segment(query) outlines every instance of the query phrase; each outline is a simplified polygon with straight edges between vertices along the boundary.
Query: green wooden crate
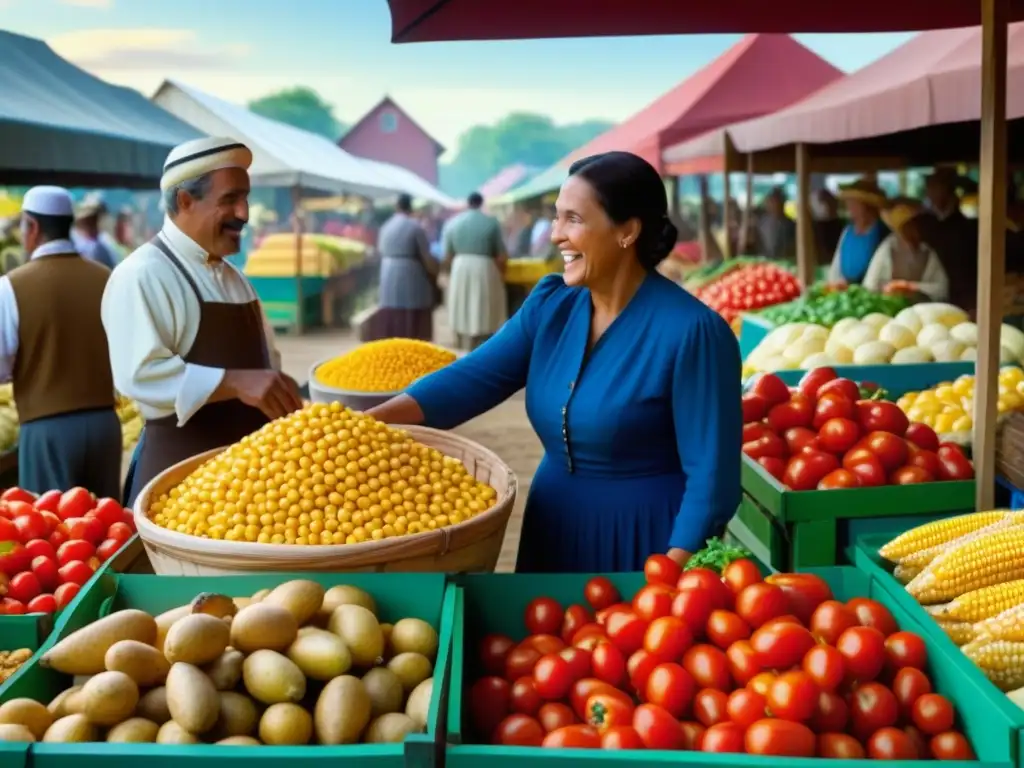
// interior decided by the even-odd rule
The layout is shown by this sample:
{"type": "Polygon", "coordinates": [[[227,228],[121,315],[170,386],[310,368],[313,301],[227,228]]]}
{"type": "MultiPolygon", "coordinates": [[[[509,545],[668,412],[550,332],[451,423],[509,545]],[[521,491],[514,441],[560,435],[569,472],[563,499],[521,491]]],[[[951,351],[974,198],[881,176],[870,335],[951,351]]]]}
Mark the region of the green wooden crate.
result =
{"type": "MultiPolygon", "coordinates": [[[[895,534],[926,521],[974,510],[975,481],[940,482],[914,485],[799,492],[788,490],[745,454],[742,459],[741,476],[743,499],[734,520],[740,522],[748,537],[742,541],[753,553],[755,547],[760,550],[759,559],[776,570],[836,565],[842,563],[847,548],[861,536],[875,533],[895,534]]],[[[739,536],[740,526],[733,525],[735,535],[739,536]]]]}
{"type": "MultiPolygon", "coordinates": [[[[667,765],[712,766],[716,768],[765,768],[779,761],[755,756],[659,751],[625,751],[555,750],[470,744],[464,722],[463,692],[467,681],[474,680],[479,673],[475,652],[483,635],[496,631],[517,638],[527,634],[521,617],[529,601],[540,595],[549,595],[565,605],[583,601],[583,587],[591,575],[537,575],[487,574],[460,576],[453,634],[453,651],[447,705],[447,737],[446,768],[521,768],[524,764],[534,768],[590,768],[594,766],[628,766],[636,768],[667,765]]],[[[1007,768],[1013,764],[1016,734],[1008,717],[979,705],[983,697],[976,682],[964,682],[963,661],[948,654],[931,650],[929,673],[937,691],[949,697],[956,707],[959,720],[980,761],[951,763],[960,768],[998,765],[1007,768]]],[[[885,590],[875,588],[873,580],[853,567],[840,567],[811,570],[827,580],[837,598],[844,600],[857,596],[874,597],[890,609],[901,628],[922,634],[922,610],[910,613],[885,590]]],[[[642,574],[607,574],[623,595],[633,594],[645,581],[642,574]]],[[[797,766],[821,766],[824,760],[786,759],[785,764],[797,766]]],[[[851,768],[867,768],[875,762],[859,761],[842,764],[851,768]]]]}
{"type": "MultiPolygon", "coordinates": [[[[9,651],[26,648],[36,653],[53,625],[52,617],[40,614],[18,616],[0,616],[0,650],[9,651]]],[[[0,765],[4,768],[22,768],[28,764],[29,744],[0,742],[0,765]]],[[[0,685],[0,699],[4,690],[12,684],[16,675],[0,685]]],[[[30,662],[26,662],[23,668],[30,662]]]]}
{"type": "Polygon", "coordinates": [[[993,717],[1009,721],[1015,730],[1012,740],[1014,766],[1024,766],[1024,711],[1008,699],[1005,694],[992,684],[978,668],[964,656],[957,646],[892,575],[893,566],[878,555],[879,548],[890,540],[891,536],[865,536],[856,540],[854,548],[854,563],[857,569],[869,576],[876,586],[876,591],[883,592],[902,610],[915,616],[922,625],[925,639],[931,643],[932,653],[941,653],[950,657],[960,668],[965,685],[971,685],[979,691],[978,707],[993,717]]]}
{"type": "MultiPolygon", "coordinates": [[[[367,591],[375,598],[382,621],[395,621],[406,616],[428,620],[439,632],[439,647],[427,733],[409,736],[403,744],[282,747],[222,747],[207,745],[108,744],[104,742],[80,744],[37,743],[29,750],[31,768],[85,768],[130,768],[142,760],[152,768],[169,768],[185,761],[196,768],[218,765],[226,761],[230,764],[292,765],[337,763],[356,768],[432,768],[441,764],[443,741],[439,715],[444,681],[448,675],[456,591],[446,587],[444,574],[385,574],[271,573],[256,575],[205,577],[179,577],[118,574],[105,569],[98,572],[89,590],[84,590],[60,617],[53,633],[43,646],[44,651],[72,632],[113,611],[136,607],[155,615],[189,602],[194,596],[207,590],[242,597],[293,579],[313,579],[327,587],[340,584],[354,585],[367,591]]],[[[46,703],[71,684],[68,677],[42,667],[33,661],[18,672],[0,700],[27,696],[46,703]]]]}

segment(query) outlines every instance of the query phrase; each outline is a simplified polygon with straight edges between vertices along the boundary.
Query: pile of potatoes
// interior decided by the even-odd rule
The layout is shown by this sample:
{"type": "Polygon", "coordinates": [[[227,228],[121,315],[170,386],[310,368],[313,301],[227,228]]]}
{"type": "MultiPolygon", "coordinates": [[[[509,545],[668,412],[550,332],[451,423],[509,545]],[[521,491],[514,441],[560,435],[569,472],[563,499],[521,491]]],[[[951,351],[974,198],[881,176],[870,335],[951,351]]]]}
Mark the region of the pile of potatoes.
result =
{"type": "Polygon", "coordinates": [[[212,593],[199,594],[191,603],[155,617],[135,609],[119,610],[65,637],[42,656],[39,664],[75,678],[74,684],[47,705],[24,697],[0,704],[0,741],[87,742],[144,742],[168,744],[281,745],[375,743],[398,743],[408,734],[425,730],[439,636],[429,622],[407,617],[392,625],[379,623],[373,597],[355,586],[324,587],[311,580],[293,580],[243,599],[212,593]]]}

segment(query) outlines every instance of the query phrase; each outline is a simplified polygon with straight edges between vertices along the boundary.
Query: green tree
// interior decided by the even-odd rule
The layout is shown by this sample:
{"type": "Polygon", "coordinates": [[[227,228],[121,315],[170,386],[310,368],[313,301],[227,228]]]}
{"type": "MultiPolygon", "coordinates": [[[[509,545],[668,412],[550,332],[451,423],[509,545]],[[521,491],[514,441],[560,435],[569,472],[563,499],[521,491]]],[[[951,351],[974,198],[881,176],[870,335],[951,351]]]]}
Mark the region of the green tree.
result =
{"type": "Polygon", "coordinates": [[[332,105],[327,102],[314,90],[305,86],[296,86],[268,94],[250,102],[248,106],[250,110],[262,116],[306,130],[336,141],[343,135],[345,128],[335,117],[332,105]]]}

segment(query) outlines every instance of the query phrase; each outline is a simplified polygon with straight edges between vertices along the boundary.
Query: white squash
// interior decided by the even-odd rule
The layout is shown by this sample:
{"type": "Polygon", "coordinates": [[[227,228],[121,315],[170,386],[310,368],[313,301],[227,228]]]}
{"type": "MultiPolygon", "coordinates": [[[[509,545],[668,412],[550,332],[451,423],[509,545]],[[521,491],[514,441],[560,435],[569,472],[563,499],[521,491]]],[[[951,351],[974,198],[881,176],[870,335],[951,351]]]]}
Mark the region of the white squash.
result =
{"type": "Polygon", "coordinates": [[[962,361],[977,361],[977,348],[973,346],[966,346],[959,359],[962,361]]]}
{"type": "Polygon", "coordinates": [[[936,362],[951,362],[958,361],[963,352],[967,348],[962,344],[952,339],[948,338],[937,342],[930,346],[930,350],[936,362]]]}
{"type": "Polygon", "coordinates": [[[802,333],[800,334],[799,339],[813,339],[817,340],[820,339],[823,343],[828,339],[830,334],[829,330],[823,326],[815,325],[812,324],[803,329],[802,333]]]}
{"type": "Polygon", "coordinates": [[[895,351],[890,363],[899,364],[927,363],[933,361],[933,357],[931,353],[928,349],[918,346],[911,346],[895,351]]]}
{"type": "Polygon", "coordinates": [[[907,347],[915,345],[916,341],[916,334],[911,330],[893,320],[889,322],[879,330],[879,340],[889,343],[898,350],[907,347]]]}
{"type": "Polygon", "coordinates": [[[849,348],[843,345],[840,345],[830,351],[826,351],[836,362],[836,364],[843,365],[848,365],[853,363],[853,351],[849,348]]]}
{"type": "Polygon", "coordinates": [[[917,335],[917,345],[931,350],[939,341],[945,341],[949,339],[949,331],[945,326],[940,323],[931,323],[925,325],[917,335]]]}
{"type": "Polygon", "coordinates": [[[1021,363],[1021,358],[1016,355],[1013,349],[1001,344],[1000,351],[1000,363],[1021,363]]]}
{"type": "Polygon", "coordinates": [[[917,304],[913,308],[921,319],[924,325],[935,323],[940,323],[950,328],[968,320],[968,314],[961,309],[951,304],[939,302],[917,304]]]}
{"type": "Polygon", "coordinates": [[[915,335],[920,332],[924,324],[919,316],[915,311],[913,307],[908,307],[898,313],[894,319],[896,322],[912,331],[915,335]]]}
{"type": "Polygon", "coordinates": [[[861,346],[877,340],[878,338],[878,329],[873,326],[862,323],[858,323],[844,332],[841,337],[844,345],[855,351],[861,346]]]}
{"type": "Polygon", "coordinates": [[[787,361],[780,356],[776,355],[772,355],[765,358],[758,369],[764,372],[772,372],[780,370],[785,370],[787,367],[787,361]]]}
{"type": "Polygon", "coordinates": [[[977,325],[972,322],[968,321],[959,324],[950,329],[950,338],[967,346],[977,346],[978,330],[977,325]]]}
{"type": "Polygon", "coordinates": [[[809,356],[823,351],[826,340],[819,338],[800,338],[781,351],[781,357],[787,361],[795,363],[799,363],[809,356]]]}
{"type": "Polygon", "coordinates": [[[857,365],[882,364],[888,363],[892,356],[896,351],[895,347],[885,341],[870,341],[855,348],[853,354],[853,363],[857,365]]]}
{"type": "Polygon", "coordinates": [[[824,352],[819,352],[806,357],[800,364],[800,369],[805,370],[809,370],[821,367],[830,367],[838,364],[838,361],[834,360],[831,356],[824,352]]]}
{"type": "Polygon", "coordinates": [[[1000,341],[1001,345],[1009,349],[1017,361],[1024,361],[1024,332],[1017,328],[1006,324],[1002,324],[1000,332],[1000,341]]]}
{"type": "Polygon", "coordinates": [[[858,324],[859,321],[855,318],[847,317],[839,320],[832,328],[831,335],[841,337],[843,333],[850,328],[858,324]]]}
{"type": "Polygon", "coordinates": [[[890,322],[892,318],[884,314],[875,312],[862,317],[860,322],[870,325],[878,329],[882,328],[890,322]]]}

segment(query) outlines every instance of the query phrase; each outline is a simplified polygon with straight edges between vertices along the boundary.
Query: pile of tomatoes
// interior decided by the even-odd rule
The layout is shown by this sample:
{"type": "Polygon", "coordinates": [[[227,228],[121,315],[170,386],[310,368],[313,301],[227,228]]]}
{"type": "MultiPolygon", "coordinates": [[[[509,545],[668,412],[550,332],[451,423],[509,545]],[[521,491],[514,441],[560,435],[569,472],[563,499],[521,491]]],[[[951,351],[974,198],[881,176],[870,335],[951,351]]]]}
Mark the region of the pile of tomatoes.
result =
{"type": "Polygon", "coordinates": [[[800,283],[793,274],[773,264],[756,264],[732,270],[719,279],[699,289],[695,294],[699,299],[715,310],[730,324],[741,312],[755,310],[792,300],[801,294],[800,283]]]}
{"type": "Polygon", "coordinates": [[[38,497],[19,488],[11,488],[0,494],[0,616],[30,613],[53,613],[69,603],[100,565],[116,553],[136,533],[132,514],[113,499],[96,499],[84,488],[75,488],[66,492],[48,491],[38,497]]]}
{"type": "Polygon", "coordinates": [[[519,641],[503,635],[486,635],[478,648],[483,673],[468,689],[468,718],[478,738],[499,745],[559,748],[687,750],[799,757],[898,759],[974,759],[970,744],[955,727],[955,712],[949,700],[933,691],[927,672],[927,650],[921,637],[899,629],[886,606],[869,599],[835,600],[827,582],[811,574],[776,574],[764,580],[751,560],[729,563],[721,577],[708,568],[685,571],[662,554],[646,561],[646,584],[626,603],[608,578],[595,577],[586,584],[583,603],[564,607],[549,597],[533,599],[524,612],[529,636],[519,641]]]}
{"type": "Polygon", "coordinates": [[[852,380],[838,377],[833,368],[823,367],[807,372],[797,387],[790,389],[776,374],[761,374],[743,397],[743,452],[783,484],[796,491],[912,484],[951,480],[966,480],[974,477],[973,467],[960,446],[941,442],[929,426],[911,422],[897,404],[881,399],[863,399],[860,386],[852,380]]]}

